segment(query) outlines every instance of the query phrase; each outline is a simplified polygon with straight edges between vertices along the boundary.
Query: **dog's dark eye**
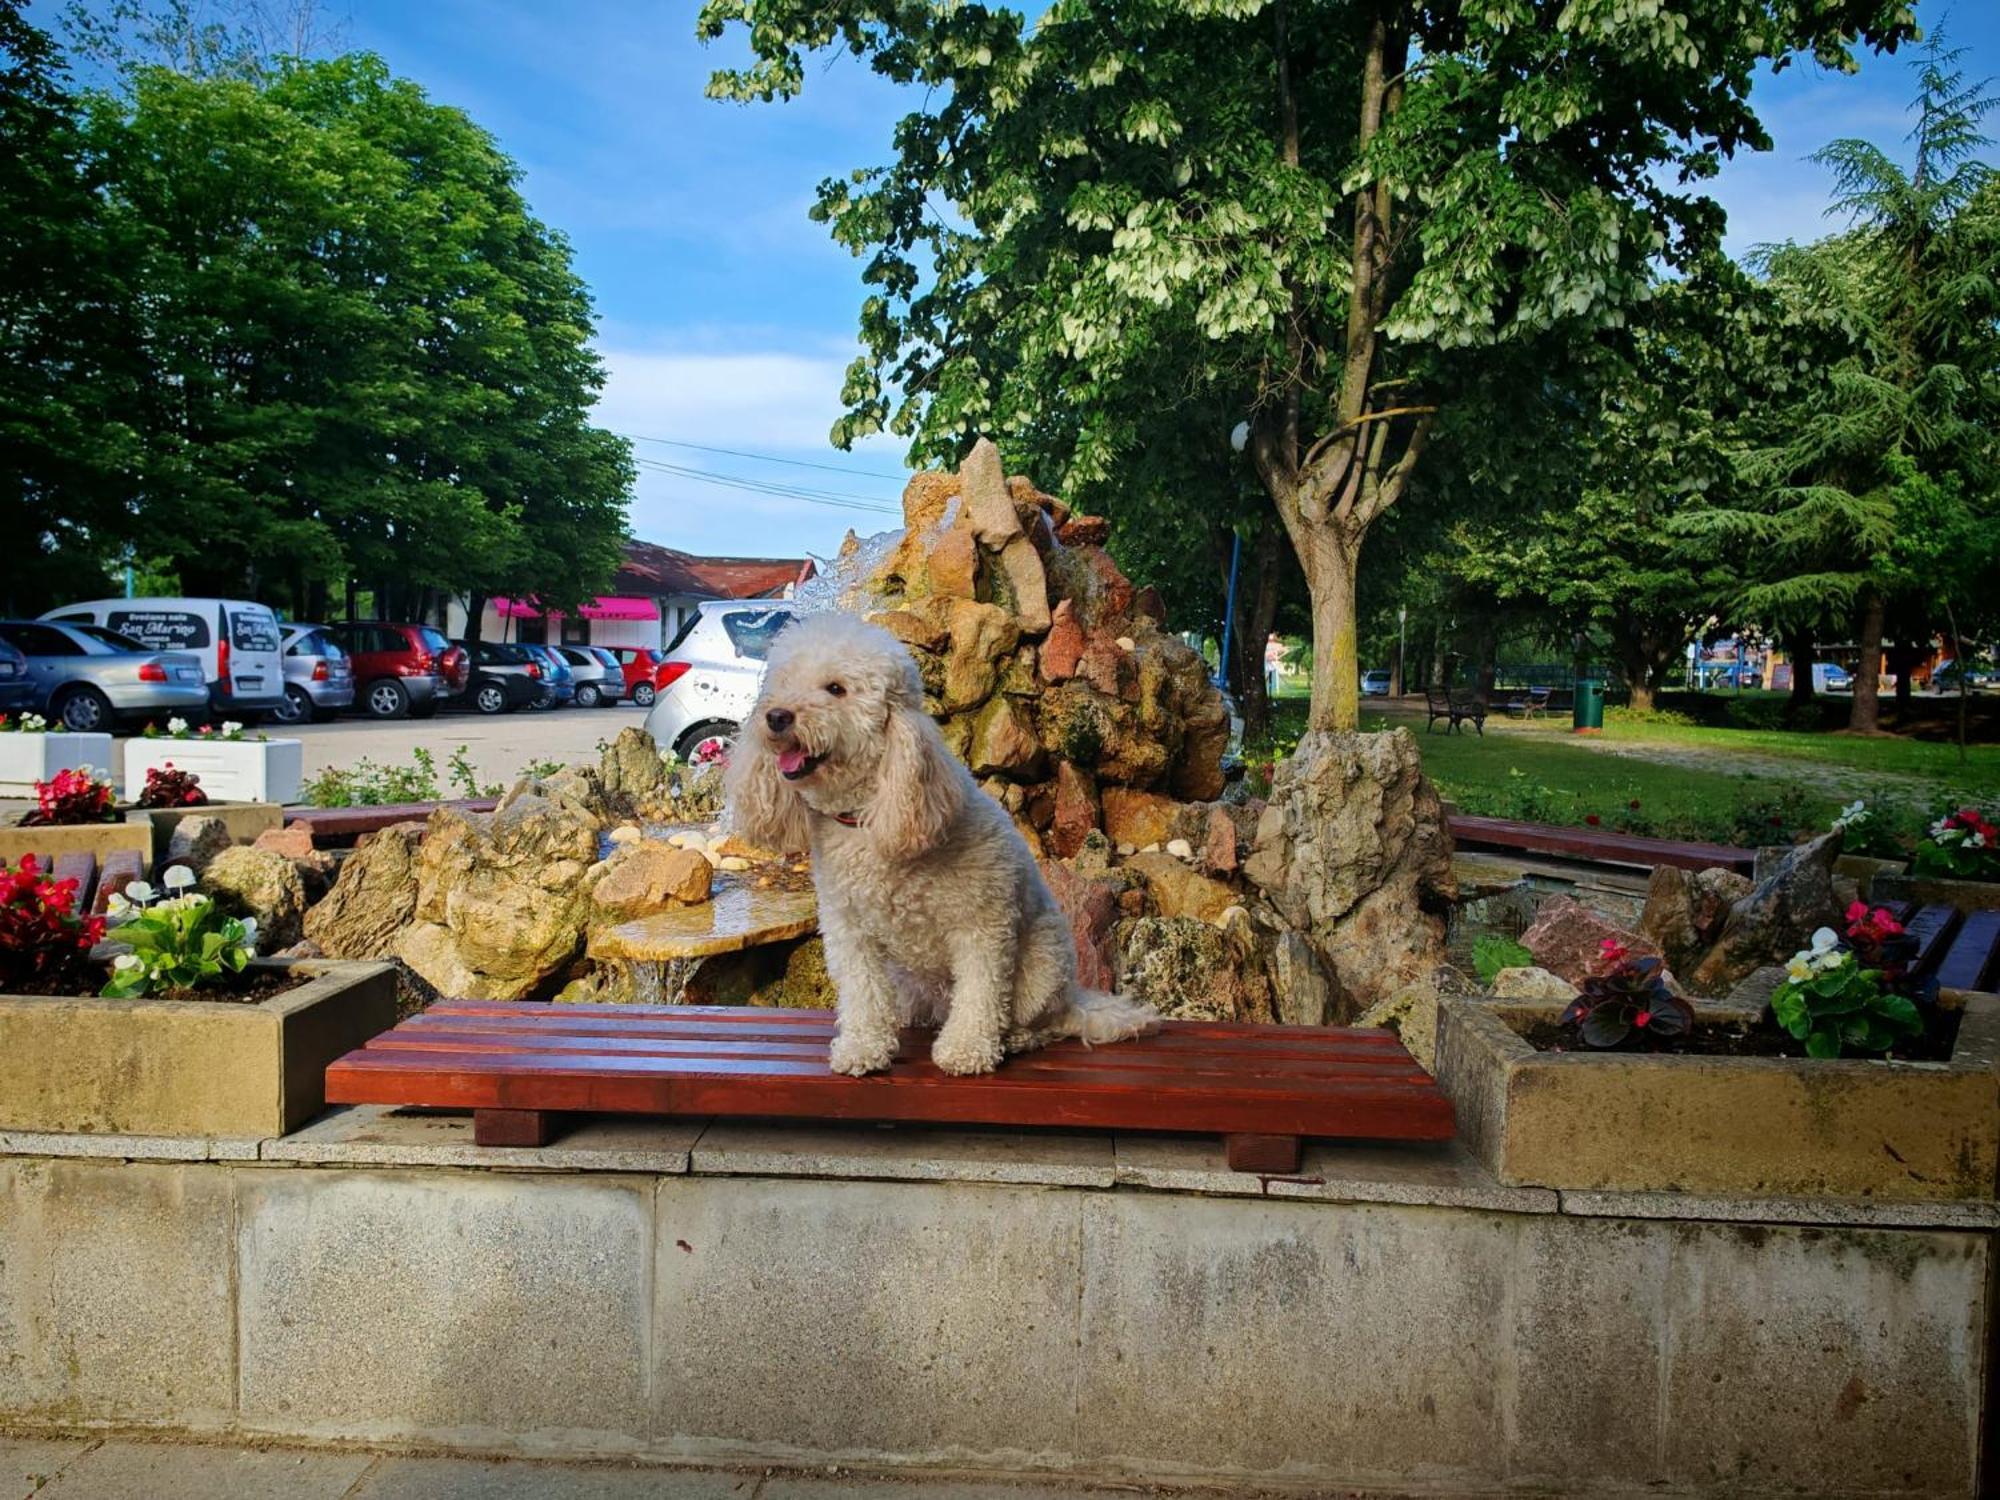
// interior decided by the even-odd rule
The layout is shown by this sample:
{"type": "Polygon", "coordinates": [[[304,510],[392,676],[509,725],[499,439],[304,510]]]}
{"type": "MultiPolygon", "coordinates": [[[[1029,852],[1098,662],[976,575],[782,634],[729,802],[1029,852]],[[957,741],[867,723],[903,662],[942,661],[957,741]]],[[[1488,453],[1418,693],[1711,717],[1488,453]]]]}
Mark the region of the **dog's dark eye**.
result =
{"type": "Polygon", "coordinates": [[[825,690],[828,695],[835,697],[844,696],[846,691],[845,686],[838,682],[832,682],[825,685],[825,690]]]}

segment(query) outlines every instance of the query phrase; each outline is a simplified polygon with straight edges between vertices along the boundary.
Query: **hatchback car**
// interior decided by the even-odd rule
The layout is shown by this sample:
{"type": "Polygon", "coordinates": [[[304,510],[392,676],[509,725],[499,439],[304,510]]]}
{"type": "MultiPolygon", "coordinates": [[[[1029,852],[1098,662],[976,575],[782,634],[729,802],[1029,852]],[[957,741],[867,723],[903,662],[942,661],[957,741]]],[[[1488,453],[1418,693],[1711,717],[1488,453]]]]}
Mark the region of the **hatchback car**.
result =
{"type": "Polygon", "coordinates": [[[576,679],[568,663],[556,648],[540,643],[524,643],[524,649],[543,667],[543,685],[536,706],[545,709],[572,703],[576,693],[576,679]]]}
{"type": "Polygon", "coordinates": [[[20,649],[0,638],[0,713],[32,708],[35,690],[26,659],[20,649]]]}
{"type": "Polygon", "coordinates": [[[467,652],[472,666],[466,696],[473,707],[483,714],[499,714],[538,703],[543,691],[545,671],[541,663],[523,645],[493,642],[454,642],[467,652]]]}
{"type": "Polygon", "coordinates": [[[656,690],[654,679],[660,663],[658,654],[647,648],[615,647],[609,649],[621,665],[625,680],[625,693],[637,706],[650,708],[655,700],[656,690]]]}
{"type": "Polygon", "coordinates": [[[1390,695],[1391,675],[1387,670],[1372,670],[1362,674],[1360,680],[1360,694],[1364,697],[1386,697],[1390,695]]]}
{"type": "Polygon", "coordinates": [[[271,713],[276,721],[289,725],[329,721],[354,702],[355,690],[352,661],[324,627],[293,624],[283,627],[282,636],[285,704],[271,713]]]}
{"type": "Polygon", "coordinates": [[[426,718],[435,714],[442,699],[464,689],[468,674],[465,652],[455,648],[438,629],[427,625],[355,621],[321,627],[351,657],[357,705],[373,717],[387,719],[409,717],[426,718]]]}
{"type": "Polygon", "coordinates": [[[579,707],[596,707],[617,703],[623,684],[622,669],[614,665],[609,667],[587,646],[563,645],[553,648],[565,661],[570,668],[574,679],[574,700],[579,707]]]}
{"type": "Polygon", "coordinates": [[[772,642],[797,617],[790,607],[767,602],[709,601],[702,603],[661,664],[655,678],[658,695],[644,725],[658,744],[670,747],[682,761],[700,764],[726,754],[740,723],[753,704],[772,642]]]}
{"type": "Polygon", "coordinates": [[[0,636],[23,654],[34,689],[33,708],[74,732],[111,732],[120,721],[208,715],[209,688],[201,658],[192,652],[153,650],[100,626],[39,621],[0,621],[0,636]]]}

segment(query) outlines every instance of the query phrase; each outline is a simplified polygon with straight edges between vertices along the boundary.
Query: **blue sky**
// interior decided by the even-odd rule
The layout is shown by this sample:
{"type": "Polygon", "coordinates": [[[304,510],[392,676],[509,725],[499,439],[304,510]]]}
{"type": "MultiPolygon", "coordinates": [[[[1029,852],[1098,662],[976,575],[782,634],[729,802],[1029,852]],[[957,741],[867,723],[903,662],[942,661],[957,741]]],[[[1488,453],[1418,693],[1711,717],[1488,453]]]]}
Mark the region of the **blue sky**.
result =
{"type": "MultiPolygon", "coordinates": [[[[566,234],[595,296],[610,379],[599,417],[616,431],[833,466],[838,472],[774,465],[642,440],[639,458],[781,483],[895,510],[903,445],[885,438],[845,456],[827,446],[843,369],[853,355],[860,265],[805,216],[819,180],[886,159],[891,125],[906,103],[849,58],[812,70],[802,98],[781,106],[738,106],[705,99],[704,81],[729,52],[693,40],[694,1],[582,0],[350,0],[345,45],[373,50],[439,100],[464,108],[520,162],[536,213],[566,234]]],[[[1831,75],[1806,63],[1761,79],[1753,95],[1776,149],[1729,164],[1713,190],[1730,216],[1729,249],[1828,232],[1826,174],[1804,159],[1832,136],[1861,135],[1901,156],[1913,78],[1907,54],[1864,58],[1858,76],[1831,75]]],[[[893,516],[734,490],[647,468],[631,514],[635,535],[694,552],[829,555],[850,523],[865,533],[893,523],[893,516]]],[[[2000,5],[1991,0],[1918,1],[1926,27],[1945,17],[1971,76],[2000,75],[2000,5]]]]}

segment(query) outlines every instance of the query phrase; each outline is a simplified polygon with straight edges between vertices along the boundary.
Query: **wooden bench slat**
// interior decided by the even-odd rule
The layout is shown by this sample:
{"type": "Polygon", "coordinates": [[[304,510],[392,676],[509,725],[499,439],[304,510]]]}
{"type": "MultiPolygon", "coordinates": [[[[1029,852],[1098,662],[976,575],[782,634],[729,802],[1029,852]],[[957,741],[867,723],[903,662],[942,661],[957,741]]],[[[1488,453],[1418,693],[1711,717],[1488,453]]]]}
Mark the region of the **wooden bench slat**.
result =
{"type": "Polygon", "coordinates": [[[1904,921],[1905,933],[1917,943],[1917,953],[1912,966],[1914,972],[1920,975],[1929,974],[1945,953],[1960,924],[1961,914],[1953,907],[1943,904],[1932,904],[1921,907],[1904,921]]]}
{"type": "Polygon", "coordinates": [[[2000,911],[1985,910],[1966,914],[1954,940],[1938,964],[1935,976],[1940,987],[1968,991],[1991,991],[2000,985],[2000,911]]]}
{"type": "Polygon", "coordinates": [[[1591,828],[1569,828],[1466,814],[1454,814],[1447,820],[1456,843],[1564,855],[1642,866],[1669,865],[1696,870],[1720,866],[1750,875],[1755,869],[1755,851],[1730,846],[1684,841],[1654,839],[1591,828]]]}

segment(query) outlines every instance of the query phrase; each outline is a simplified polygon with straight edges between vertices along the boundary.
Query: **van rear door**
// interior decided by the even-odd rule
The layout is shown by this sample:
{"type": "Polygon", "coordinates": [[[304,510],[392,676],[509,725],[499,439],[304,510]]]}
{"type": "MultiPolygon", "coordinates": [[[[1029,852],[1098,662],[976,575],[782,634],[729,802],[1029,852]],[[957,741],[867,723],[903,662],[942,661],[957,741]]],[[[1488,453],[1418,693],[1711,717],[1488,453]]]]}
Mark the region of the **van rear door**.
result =
{"type": "Polygon", "coordinates": [[[262,605],[223,604],[224,638],[229,642],[227,688],[232,697],[249,700],[270,699],[280,696],[283,690],[281,634],[275,615],[262,605]]]}

